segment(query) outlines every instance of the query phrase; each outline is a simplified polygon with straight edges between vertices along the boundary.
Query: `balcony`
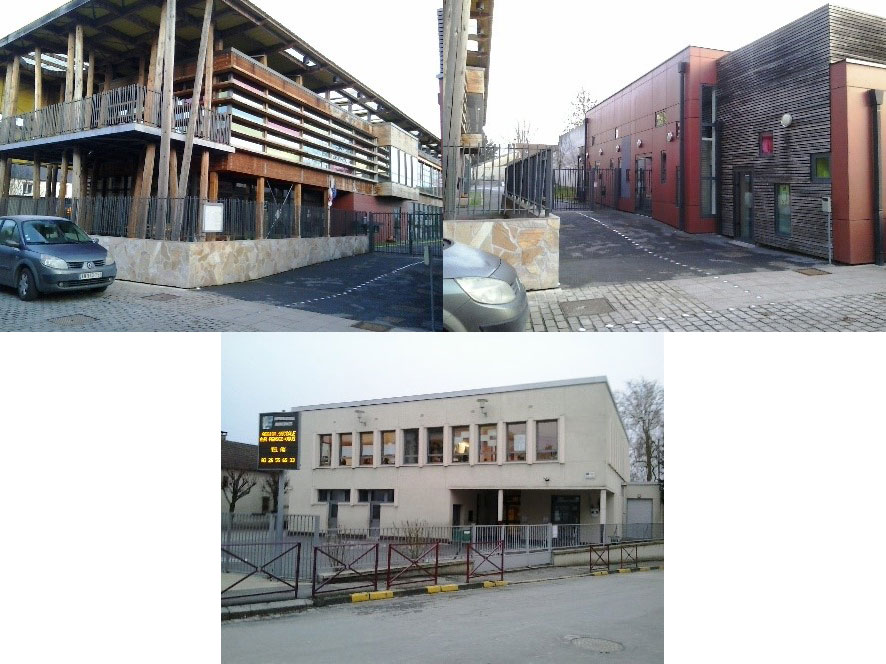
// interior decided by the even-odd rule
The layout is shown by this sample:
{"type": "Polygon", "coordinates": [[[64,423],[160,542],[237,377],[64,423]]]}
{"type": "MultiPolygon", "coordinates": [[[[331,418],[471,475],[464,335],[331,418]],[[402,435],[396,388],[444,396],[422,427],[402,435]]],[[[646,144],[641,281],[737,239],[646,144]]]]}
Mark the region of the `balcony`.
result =
{"type": "MultiPolygon", "coordinates": [[[[134,131],[160,135],[161,93],[138,85],[128,85],[79,100],[52,105],[42,109],[0,120],[0,151],[58,142],[67,137],[71,139],[88,138],[134,131]]],[[[227,115],[202,109],[196,124],[195,142],[208,146],[231,146],[231,125],[227,115]]],[[[184,140],[191,112],[191,100],[174,99],[173,120],[173,139],[184,140]]]]}

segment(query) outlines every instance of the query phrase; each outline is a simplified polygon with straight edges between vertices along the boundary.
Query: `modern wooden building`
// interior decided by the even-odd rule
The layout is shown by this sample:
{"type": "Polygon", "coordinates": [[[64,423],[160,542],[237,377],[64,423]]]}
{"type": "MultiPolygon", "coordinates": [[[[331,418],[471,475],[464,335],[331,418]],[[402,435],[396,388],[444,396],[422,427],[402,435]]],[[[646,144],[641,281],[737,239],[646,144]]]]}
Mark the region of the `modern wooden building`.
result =
{"type": "Polygon", "coordinates": [[[622,210],[642,212],[687,232],[716,232],[739,240],[852,264],[884,261],[884,169],[882,92],[886,87],[886,19],[828,4],[731,53],[690,47],[592,109],[587,115],[586,148],[588,167],[617,169],[617,182],[609,183],[608,203],[622,210]]]}
{"type": "MultiPolygon", "coordinates": [[[[297,237],[307,227],[312,235],[330,235],[330,210],[402,212],[441,207],[442,185],[438,137],[248,0],[75,0],[0,40],[0,59],[5,65],[0,142],[0,212],[18,210],[9,199],[12,164],[32,166],[31,196],[43,199],[38,211],[67,213],[84,199],[123,197],[133,201],[110,226],[86,230],[134,238],[185,239],[182,213],[159,213],[169,199],[191,197],[199,201],[248,201],[255,215],[246,228],[224,227],[228,239],[280,237],[266,204],[284,205],[292,218],[281,237],[297,237]],[[70,178],[72,199],[58,194],[70,178]]],[[[97,220],[86,216],[77,220],[88,226],[97,220]]]]}

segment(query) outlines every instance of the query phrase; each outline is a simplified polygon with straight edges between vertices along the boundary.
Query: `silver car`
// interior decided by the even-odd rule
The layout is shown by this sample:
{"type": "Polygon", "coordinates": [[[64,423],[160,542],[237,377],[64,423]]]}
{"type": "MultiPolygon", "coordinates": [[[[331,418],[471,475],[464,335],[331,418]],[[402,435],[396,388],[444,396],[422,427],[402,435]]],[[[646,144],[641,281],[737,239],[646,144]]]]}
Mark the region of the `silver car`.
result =
{"type": "Polygon", "coordinates": [[[462,244],[444,240],[443,263],[443,322],[445,331],[524,331],[529,317],[526,292],[515,271],[508,263],[493,255],[462,244]]]}
{"type": "Polygon", "coordinates": [[[0,218],[0,284],[15,287],[20,298],[27,301],[36,299],[40,293],[91,290],[102,292],[114,281],[117,271],[113,255],[91,238],[73,222],[63,218],[32,216],[11,216],[0,218]]]}

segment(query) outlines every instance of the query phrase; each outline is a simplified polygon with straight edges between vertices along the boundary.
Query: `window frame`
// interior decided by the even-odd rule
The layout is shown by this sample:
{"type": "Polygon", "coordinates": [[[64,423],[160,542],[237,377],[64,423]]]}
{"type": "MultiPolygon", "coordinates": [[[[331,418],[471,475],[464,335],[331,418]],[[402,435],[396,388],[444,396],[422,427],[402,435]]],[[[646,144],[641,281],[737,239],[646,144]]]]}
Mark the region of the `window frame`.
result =
{"type": "Polygon", "coordinates": [[[361,431],[359,435],[360,444],[359,467],[372,467],[374,464],[374,449],[375,443],[374,436],[374,432],[370,431],[361,431]],[[367,456],[364,452],[364,436],[369,435],[369,453],[367,456]],[[368,463],[364,463],[364,459],[368,456],[368,463]]]}
{"type": "Polygon", "coordinates": [[[331,467],[332,449],[332,434],[319,434],[319,448],[318,467],[331,467]],[[323,454],[324,438],[329,440],[324,444],[328,444],[328,453],[326,459],[326,463],[323,463],[323,454]]]}
{"type": "Polygon", "coordinates": [[[758,156],[762,158],[769,158],[773,157],[775,153],[774,146],[774,132],[770,130],[762,130],[758,132],[758,156]],[[766,135],[771,139],[771,152],[767,153],[763,151],[763,140],[766,135]]]}
{"type": "Polygon", "coordinates": [[[783,182],[773,183],[773,191],[774,195],[773,204],[773,217],[775,234],[780,237],[784,237],[788,238],[792,236],[792,199],[791,184],[783,182]],[[780,230],[780,223],[781,219],[779,203],[778,204],[779,187],[787,187],[788,195],[788,216],[787,218],[788,228],[787,232],[780,230]]]}
{"type": "Polygon", "coordinates": [[[498,451],[498,427],[497,423],[478,424],[478,463],[497,464],[498,460],[497,449],[498,451]],[[495,433],[495,445],[487,446],[493,450],[493,459],[484,461],[482,457],[483,444],[482,439],[484,428],[489,428],[495,433]]]}
{"type": "Polygon", "coordinates": [[[717,85],[701,84],[700,89],[699,106],[699,216],[704,219],[718,219],[720,214],[719,198],[718,151],[719,138],[717,128],[717,85]],[[702,170],[701,166],[702,156],[705,150],[705,144],[710,142],[710,154],[712,175],[706,175],[702,170]],[[704,96],[707,89],[711,90],[711,115],[710,122],[705,121],[703,114],[704,96]],[[710,187],[710,210],[705,210],[703,204],[703,193],[706,187],[710,187]],[[711,134],[710,138],[705,138],[705,131],[710,127],[711,134]]]}
{"type": "Polygon", "coordinates": [[[396,430],[383,430],[380,432],[381,458],[381,465],[388,466],[392,466],[396,465],[396,451],[397,447],[396,440],[396,430]],[[386,445],[385,440],[385,434],[390,434],[392,439],[391,445],[393,446],[393,450],[390,455],[385,452],[386,445]]]}
{"type": "Polygon", "coordinates": [[[660,183],[664,185],[667,181],[667,151],[663,149],[660,153],[660,183]]]}
{"type": "Polygon", "coordinates": [[[828,172],[831,173],[831,153],[829,152],[810,153],[810,181],[814,183],[831,183],[832,181],[831,175],[826,178],[824,178],[817,176],[815,167],[816,159],[819,158],[826,157],[828,161],[828,172]]]}
{"type": "Polygon", "coordinates": [[[441,425],[440,427],[427,427],[427,444],[425,465],[442,465],[444,461],[445,440],[444,429],[441,425]],[[431,448],[431,437],[432,431],[439,431],[440,446],[439,455],[434,455],[435,457],[439,456],[439,460],[431,460],[432,455],[431,448]]]}
{"type": "Polygon", "coordinates": [[[408,429],[403,429],[403,457],[402,464],[405,465],[417,466],[419,462],[420,452],[419,437],[420,437],[418,428],[410,428],[408,429]],[[415,453],[414,460],[411,460],[407,455],[407,432],[415,432],[415,437],[414,441],[415,447],[415,453]]]}
{"type": "Polygon", "coordinates": [[[347,467],[354,468],[354,457],[353,432],[344,432],[338,434],[339,438],[339,467],[347,467]],[[342,452],[346,446],[349,451],[350,455],[346,457],[342,456],[342,452]],[[343,440],[344,436],[350,438],[350,442],[347,446],[343,445],[343,440]],[[347,459],[349,463],[342,463],[347,459]]]}
{"type": "Polygon", "coordinates": [[[450,443],[452,451],[452,464],[466,464],[470,462],[470,425],[455,425],[451,427],[450,436],[450,443]],[[467,432],[467,444],[468,446],[465,453],[461,454],[457,453],[455,448],[456,442],[456,430],[467,432]]]}
{"type": "Polygon", "coordinates": [[[542,463],[559,462],[559,419],[554,419],[536,420],[535,423],[536,430],[535,435],[535,461],[542,463]],[[539,427],[543,424],[550,424],[551,422],[554,426],[555,433],[554,454],[553,458],[543,458],[539,456],[540,452],[539,445],[539,427]]]}
{"type": "MultiPolygon", "coordinates": [[[[505,456],[504,463],[525,463],[527,460],[528,436],[528,428],[526,420],[522,421],[505,422],[505,439],[506,445],[505,456]],[[514,451],[511,451],[510,428],[512,426],[523,425],[524,444],[524,448],[522,453],[523,459],[511,459],[512,453],[515,457],[517,455],[516,446],[514,446],[514,451]]],[[[514,443],[516,443],[516,433],[514,443]]]]}

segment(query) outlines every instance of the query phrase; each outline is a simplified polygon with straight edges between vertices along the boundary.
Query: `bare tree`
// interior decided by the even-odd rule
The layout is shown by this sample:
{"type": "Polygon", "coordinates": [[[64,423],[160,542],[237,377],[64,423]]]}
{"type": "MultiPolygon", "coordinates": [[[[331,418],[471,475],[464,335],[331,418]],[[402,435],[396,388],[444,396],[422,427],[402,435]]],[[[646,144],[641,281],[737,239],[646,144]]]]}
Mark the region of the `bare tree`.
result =
{"type": "Polygon", "coordinates": [[[514,131],[514,136],[511,143],[520,144],[529,144],[533,142],[536,132],[536,130],[529,121],[523,120],[518,121],[514,131]]]}
{"type": "Polygon", "coordinates": [[[579,89],[571,104],[570,113],[566,122],[566,131],[568,131],[582,124],[583,124],[588,112],[597,105],[597,100],[583,87],[579,89]]]}
{"type": "Polygon", "coordinates": [[[663,479],[664,437],[663,387],[658,381],[645,379],[629,381],[626,390],[616,393],[616,403],[629,436],[631,467],[631,479],[635,481],[659,481],[663,479]]]}
{"type": "Polygon", "coordinates": [[[251,476],[249,471],[241,470],[227,469],[222,476],[221,487],[224,494],[225,498],[229,504],[229,512],[234,514],[236,502],[241,498],[249,494],[256,484],[256,482],[251,476]]]}
{"type": "MultiPolygon", "coordinates": [[[[277,513],[277,503],[279,487],[279,480],[283,470],[278,473],[275,473],[264,480],[261,489],[262,495],[270,497],[271,501],[271,513],[277,513]]],[[[284,482],[284,495],[290,493],[290,483],[288,479],[284,482]]]]}

